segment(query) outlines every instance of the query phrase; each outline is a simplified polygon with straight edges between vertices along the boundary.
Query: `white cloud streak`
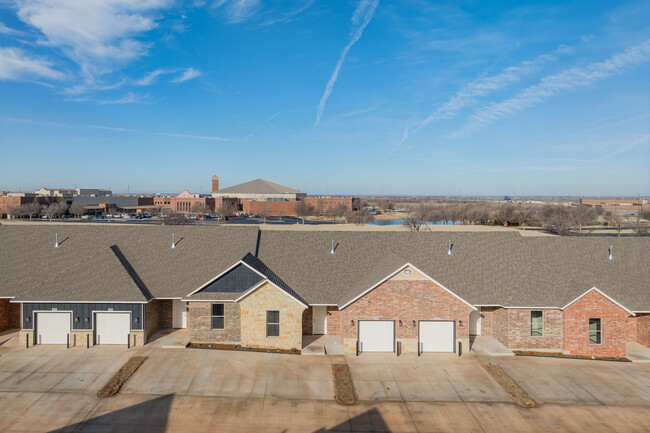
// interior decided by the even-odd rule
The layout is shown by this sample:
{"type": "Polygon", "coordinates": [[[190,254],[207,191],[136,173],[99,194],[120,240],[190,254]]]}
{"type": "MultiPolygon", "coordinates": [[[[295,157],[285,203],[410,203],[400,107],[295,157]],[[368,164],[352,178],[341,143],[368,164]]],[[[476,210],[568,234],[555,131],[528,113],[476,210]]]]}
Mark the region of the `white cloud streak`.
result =
{"type": "Polygon", "coordinates": [[[40,43],[58,48],[69,58],[80,65],[81,69],[87,80],[91,80],[94,75],[110,72],[115,65],[125,63],[147,53],[148,45],[138,40],[138,36],[151,30],[157,26],[156,15],[158,11],[171,5],[171,0],[143,0],[139,1],[123,0],[17,0],[18,16],[22,21],[39,30],[43,36],[40,43]]]}
{"type": "Polygon", "coordinates": [[[257,12],[261,9],[262,5],[260,0],[216,0],[212,5],[212,9],[223,9],[226,15],[227,21],[234,24],[244,22],[254,17],[257,12]]]}
{"type": "Polygon", "coordinates": [[[594,62],[582,68],[572,68],[557,74],[546,76],[537,84],[527,88],[515,96],[502,102],[491,104],[475,112],[468,123],[458,131],[452,134],[453,138],[467,136],[488,124],[502,118],[538,104],[560,94],[593,84],[603,79],[622,73],[631,67],[647,62],[650,58],[650,39],[631,47],[601,62],[594,62]]]}
{"type": "Polygon", "coordinates": [[[342,51],[338,61],[325,89],[318,106],[314,128],[318,125],[322,116],[326,102],[331,94],[335,83],[336,83],[340,69],[350,49],[361,37],[364,30],[370,22],[379,3],[379,0],[374,0],[371,2],[368,0],[361,0],[355,11],[352,19],[353,23],[357,22],[361,22],[349,42],[342,51]],[[361,21],[361,16],[364,19],[361,21]]]}
{"type": "Polygon", "coordinates": [[[10,36],[24,36],[25,34],[26,33],[7,27],[4,23],[0,22],[0,34],[2,34],[10,36]]]}
{"type": "Polygon", "coordinates": [[[187,81],[198,77],[202,75],[202,74],[199,70],[192,68],[187,68],[181,75],[176,78],[173,79],[169,82],[174,83],[182,83],[187,81]]]}
{"type": "Polygon", "coordinates": [[[37,78],[43,78],[53,80],[62,80],[66,78],[65,74],[54,69],[52,63],[42,58],[28,56],[25,52],[18,48],[8,48],[0,47],[0,80],[27,80],[37,78]]]}

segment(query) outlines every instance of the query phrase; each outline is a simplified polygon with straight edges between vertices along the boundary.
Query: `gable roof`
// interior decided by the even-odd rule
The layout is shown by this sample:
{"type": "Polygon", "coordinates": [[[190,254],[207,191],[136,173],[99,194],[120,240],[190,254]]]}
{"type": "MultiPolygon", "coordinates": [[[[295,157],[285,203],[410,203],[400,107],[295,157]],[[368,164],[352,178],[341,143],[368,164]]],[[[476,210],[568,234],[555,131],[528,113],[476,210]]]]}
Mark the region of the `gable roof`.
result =
{"type": "Polygon", "coordinates": [[[252,194],[304,194],[304,192],[268,181],[263,179],[254,180],[215,191],[215,193],[222,193],[243,194],[247,193],[252,194]]]}

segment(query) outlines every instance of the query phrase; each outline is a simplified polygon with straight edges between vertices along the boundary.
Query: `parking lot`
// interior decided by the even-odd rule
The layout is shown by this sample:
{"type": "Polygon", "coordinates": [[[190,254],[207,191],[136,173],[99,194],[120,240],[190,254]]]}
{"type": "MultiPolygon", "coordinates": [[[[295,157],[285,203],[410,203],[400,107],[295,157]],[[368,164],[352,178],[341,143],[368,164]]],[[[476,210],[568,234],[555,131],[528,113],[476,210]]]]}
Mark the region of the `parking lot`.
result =
{"type": "Polygon", "coordinates": [[[411,432],[475,431],[484,432],[565,430],[570,431],[647,431],[650,424],[650,364],[641,364],[518,357],[485,359],[472,356],[434,355],[396,357],[382,354],[364,354],[359,357],[305,356],[154,347],[128,349],[116,346],[99,346],[91,349],[39,346],[29,349],[15,348],[0,355],[0,431],[159,432],[267,431],[290,432],[362,431],[411,432]],[[539,403],[535,409],[517,407],[480,365],[491,361],[500,365],[539,403]],[[115,398],[99,399],[95,393],[125,361],[136,353],[146,353],[150,356],[115,398]],[[332,362],[348,362],[359,398],[357,405],[342,406],[333,401],[332,362]]]}

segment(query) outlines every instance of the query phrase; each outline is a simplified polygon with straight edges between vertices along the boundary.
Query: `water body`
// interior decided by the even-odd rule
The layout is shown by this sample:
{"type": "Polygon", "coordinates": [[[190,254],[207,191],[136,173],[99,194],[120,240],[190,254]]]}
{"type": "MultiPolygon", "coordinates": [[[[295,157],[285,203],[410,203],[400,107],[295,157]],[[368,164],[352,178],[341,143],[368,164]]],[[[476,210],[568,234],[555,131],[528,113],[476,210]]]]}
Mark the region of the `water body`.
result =
{"type": "MultiPolygon", "coordinates": [[[[368,223],[368,224],[384,226],[403,225],[405,220],[403,219],[398,219],[394,220],[376,220],[368,223]]],[[[427,222],[426,225],[457,225],[464,224],[460,221],[438,221],[434,222],[427,222]]]]}

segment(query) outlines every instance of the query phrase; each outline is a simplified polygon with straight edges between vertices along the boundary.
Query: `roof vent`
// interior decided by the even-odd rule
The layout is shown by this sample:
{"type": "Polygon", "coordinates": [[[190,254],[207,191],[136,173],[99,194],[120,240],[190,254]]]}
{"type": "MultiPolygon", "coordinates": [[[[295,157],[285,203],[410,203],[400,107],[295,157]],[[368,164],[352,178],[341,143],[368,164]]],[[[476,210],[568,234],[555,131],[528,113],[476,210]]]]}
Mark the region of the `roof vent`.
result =
{"type": "Polygon", "coordinates": [[[174,249],[176,248],[175,238],[175,234],[172,234],[172,244],[171,248],[174,249]]]}
{"type": "Polygon", "coordinates": [[[448,253],[446,253],[450,256],[453,256],[452,247],[453,249],[453,244],[450,239],[449,244],[448,253]]]}
{"type": "Polygon", "coordinates": [[[333,239],[332,242],[332,246],[330,254],[333,255],[335,254],[334,241],[333,239]]]}
{"type": "Polygon", "coordinates": [[[60,245],[58,241],[58,233],[56,233],[55,236],[55,244],[54,248],[59,248],[59,244],[60,245]]]}
{"type": "Polygon", "coordinates": [[[609,250],[609,260],[613,261],[614,259],[612,254],[613,250],[613,247],[614,246],[610,245],[609,250]]]}

